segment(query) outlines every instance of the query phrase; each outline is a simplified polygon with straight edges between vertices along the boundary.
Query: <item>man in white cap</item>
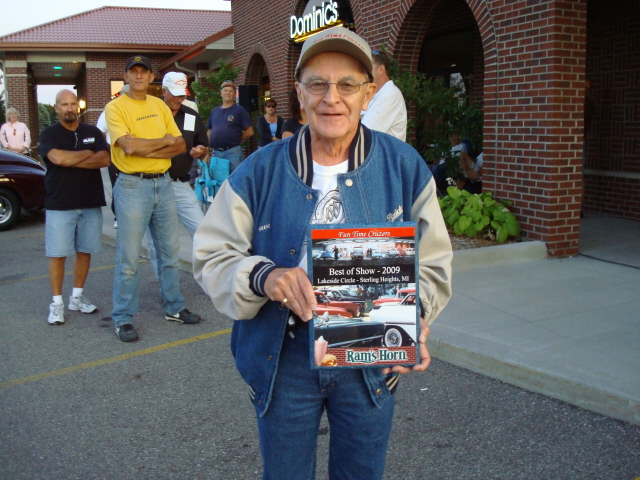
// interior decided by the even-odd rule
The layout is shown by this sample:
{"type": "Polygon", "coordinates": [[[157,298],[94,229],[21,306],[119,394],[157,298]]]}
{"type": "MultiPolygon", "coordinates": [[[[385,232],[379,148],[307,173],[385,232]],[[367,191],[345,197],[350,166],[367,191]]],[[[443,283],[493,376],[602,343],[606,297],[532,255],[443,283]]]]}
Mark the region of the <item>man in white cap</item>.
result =
{"type": "Polygon", "coordinates": [[[194,239],[194,275],[219,311],[234,319],[231,346],[238,370],[249,386],[251,399],[256,411],[264,468],[263,479],[315,479],[316,445],[320,420],[325,409],[330,428],[329,479],[382,479],[393,414],[394,394],[400,373],[425,370],[431,360],[425,344],[430,324],[451,298],[451,246],[438,203],[435,186],[426,163],[414,149],[405,143],[361,125],[358,119],[375,92],[370,48],[362,38],[341,27],[332,28],[311,37],[305,42],[295,72],[298,97],[309,121],[294,136],[260,149],[245,160],[221,188],[194,239]],[[314,291],[306,272],[305,240],[309,223],[389,223],[396,226],[405,221],[416,221],[419,229],[419,290],[423,321],[419,341],[420,363],[412,368],[405,367],[354,369],[310,369],[312,353],[308,323],[317,307],[314,291]]]}
{"type": "MultiPolygon", "coordinates": [[[[168,171],[171,178],[175,196],[178,217],[189,233],[192,239],[204,216],[194,191],[190,185],[190,172],[194,159],[206,159],[208,154],[208,142],[207,133],[200,115],[195,111],[183,103],[186,96],[190,94],[188,88],[188,77],[182,72],[169,72],[164,75],[162,85],[162,93],[164,101],[170,110],[186,144],[186,151],[173,157],[168,171]]],[[[150,260],[157,278],[158,274],[156,253],[150,233],[147,228],[146,237],[150,260]]]]}

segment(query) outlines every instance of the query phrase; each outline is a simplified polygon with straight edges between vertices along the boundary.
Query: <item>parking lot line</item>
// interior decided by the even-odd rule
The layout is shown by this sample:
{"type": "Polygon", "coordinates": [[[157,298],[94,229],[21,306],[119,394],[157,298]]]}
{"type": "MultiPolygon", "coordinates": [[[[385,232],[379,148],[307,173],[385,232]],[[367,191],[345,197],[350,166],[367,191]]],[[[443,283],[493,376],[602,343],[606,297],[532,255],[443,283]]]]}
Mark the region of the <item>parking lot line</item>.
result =
{"type": "Polygon", "coordinates": [[[231,328],[217,331],[167,343],[120,355],[95,361],[89,362],[44,373],[29,376],[0,383],[0,390],[8,387],[30,383],[58,376],[72,373],[118,362],[145,355],[180,346],[195,342],[204,340],[231,333],[231,328]]]}

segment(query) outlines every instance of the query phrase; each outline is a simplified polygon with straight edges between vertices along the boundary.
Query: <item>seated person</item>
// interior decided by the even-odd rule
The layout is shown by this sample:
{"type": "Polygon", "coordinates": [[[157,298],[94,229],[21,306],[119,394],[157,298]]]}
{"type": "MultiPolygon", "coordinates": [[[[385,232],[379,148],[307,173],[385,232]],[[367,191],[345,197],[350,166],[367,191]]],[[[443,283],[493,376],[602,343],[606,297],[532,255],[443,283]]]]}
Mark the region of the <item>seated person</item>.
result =
{"type": "MultiPolygon", "coordinates": [[[[437,189],[439,195],[443,196],[447,195],[446,190],[448,186],[447,181],[447,166],[443,157],[438,165],[433,166],[432,173],[437,189]]],[[[468,147],[466,142],[462,142],[459,134],[453,134],[448,137],[452,145],[451,152],[451,156],[459,156],[463,153],[468,154],[468,147]]]]}
{"type": "Polygon", "coordinates": [[[482,152],[474,161],[472,157],[466,153],[461,152],[459,165],[461,173],[456,180],[457,186],[460,190],[466,190],[473,194],[478,194],[482,192],[483,157],[482,152]]]}

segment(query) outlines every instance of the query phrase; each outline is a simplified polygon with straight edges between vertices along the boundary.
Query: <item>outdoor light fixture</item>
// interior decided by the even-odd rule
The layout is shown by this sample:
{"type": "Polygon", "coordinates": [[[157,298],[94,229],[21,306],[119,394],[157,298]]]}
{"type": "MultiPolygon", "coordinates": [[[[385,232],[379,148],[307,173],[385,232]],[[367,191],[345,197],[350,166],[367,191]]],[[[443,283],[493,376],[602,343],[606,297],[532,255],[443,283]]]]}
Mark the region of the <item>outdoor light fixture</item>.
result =
{"type": "Polygon", "coordinates": [[[53,75],[57,77],[59,77],[63,75],[61,74],[56,73],[56,74],[53,75]]]}
{"type": "Polygon", "coordinates": [[[80,109],[83,110],[86,108],[86,101],[84,99],[80,99],[78,104],[80,109]]]}
{"type": "Polygon", "coordinates": [[[53,69],[56,70],[62,70],[62,67],[60,66],[54,66],[53,69]]]}

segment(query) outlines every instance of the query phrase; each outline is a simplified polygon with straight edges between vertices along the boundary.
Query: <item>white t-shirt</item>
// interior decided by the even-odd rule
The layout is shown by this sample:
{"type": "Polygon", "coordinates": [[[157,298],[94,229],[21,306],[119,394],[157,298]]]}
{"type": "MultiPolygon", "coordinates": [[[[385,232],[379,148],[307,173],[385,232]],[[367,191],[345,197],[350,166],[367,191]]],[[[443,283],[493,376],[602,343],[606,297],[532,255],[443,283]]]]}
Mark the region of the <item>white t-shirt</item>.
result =
{"type": "Polygon", "coordinates": [[[367,110],[361,111],[361,117],[362,123],[371,129],[389,134],[403,141],[406,141],[407,115],[405,102],[402,94],[398,87],[396,87],[392,80],[388,80],[374,96],[370,102],[367,110]]]}
{"type": "Polygon", "coordinates": [[[109,133],[106,120],[105,112],[103,111],[100,115],[96,125],[98,129],[104,133],[106,133],[106,140],[109,145],[111,146],[109,133]]]}
{"type": "MultiPolygon", "coordinates": [[[[348,160],[339,164],[332,166],[323,166],[313,161],[313,174],[312,189],[321,191],[319,197],[311,222],[313,224],[330,224],[345,223],[344,209],[341,200],[337,186],[337,179],[339,174],[348,172],[348,160]]],[[[307,272],[307,246],[306,239],[303,248],[303,255],[299,266],[307,272]]]]}

